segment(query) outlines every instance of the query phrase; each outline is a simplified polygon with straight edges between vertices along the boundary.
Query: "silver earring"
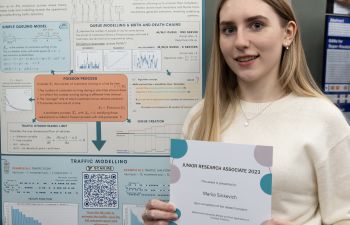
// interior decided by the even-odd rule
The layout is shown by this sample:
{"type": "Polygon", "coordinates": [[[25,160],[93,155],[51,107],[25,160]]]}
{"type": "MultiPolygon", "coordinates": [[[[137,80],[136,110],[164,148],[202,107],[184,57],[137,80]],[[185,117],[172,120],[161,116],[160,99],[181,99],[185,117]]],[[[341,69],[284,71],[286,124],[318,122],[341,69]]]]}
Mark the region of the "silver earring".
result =
{"type": "Polygon", "coordinates": [[[286,50],[289,50],[289,46],[287,42],[285,43],[284,44],[285,49],[286,47],[286,50]]]}

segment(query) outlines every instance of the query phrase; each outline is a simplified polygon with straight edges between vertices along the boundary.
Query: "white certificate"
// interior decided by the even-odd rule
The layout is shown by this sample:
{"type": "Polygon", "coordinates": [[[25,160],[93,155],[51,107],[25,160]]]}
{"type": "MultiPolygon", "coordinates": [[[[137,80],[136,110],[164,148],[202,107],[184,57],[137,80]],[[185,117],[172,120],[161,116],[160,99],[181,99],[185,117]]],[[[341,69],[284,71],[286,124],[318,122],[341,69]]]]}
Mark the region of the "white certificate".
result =
{"type": "Polygon", "coordinates": [[[172,222],[169,224],[188,225],[199,224],[204,225],[221,224],[260,225],[271,218],[271,196],[272,176],[271,172],[272,162],[272,146],[243,145],[215,142],[193,141],[188,141],[176,139],[171,139],[171,173],[170,202],[174,203],[177,208],[177,212],[180,217],[177,221],[172,222]]]}

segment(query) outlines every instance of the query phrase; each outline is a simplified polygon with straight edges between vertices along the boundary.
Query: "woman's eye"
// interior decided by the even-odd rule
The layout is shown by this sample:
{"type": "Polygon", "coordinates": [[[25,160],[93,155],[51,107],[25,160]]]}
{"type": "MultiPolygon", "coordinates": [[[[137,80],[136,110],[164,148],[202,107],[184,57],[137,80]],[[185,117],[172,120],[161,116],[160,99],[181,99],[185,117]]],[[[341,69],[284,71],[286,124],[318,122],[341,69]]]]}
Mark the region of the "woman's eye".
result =
{"type": "Polygon", "coordinates": [[[230,34],[234,32],[234,28],[232,27],[226,27],[222,28],[222,33],[226,34],[230,34]]]}
{"type": "Polygon", "coordinates": [[[258,30],[257,31],[262,29],[264,26],[261,22],[255,22],[251,24],[251,28],[254,30],[258,30]]]}

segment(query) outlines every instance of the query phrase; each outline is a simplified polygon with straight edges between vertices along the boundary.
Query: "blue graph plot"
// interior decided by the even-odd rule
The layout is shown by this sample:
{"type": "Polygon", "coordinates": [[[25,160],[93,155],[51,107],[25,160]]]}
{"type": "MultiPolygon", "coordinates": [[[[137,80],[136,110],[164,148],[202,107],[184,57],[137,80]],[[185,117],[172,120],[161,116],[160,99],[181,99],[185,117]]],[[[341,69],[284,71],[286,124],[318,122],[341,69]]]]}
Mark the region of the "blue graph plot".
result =
{"type": "Polygon", "coordinates": [[[20,211],[19,209],[11,208],[12,225],[42,225],[42,223],[35,219],[31,217],[27,216],[20,211]]]}
{"type": "Polygon", "coordinates": [[[100,64],[96,62],[90,61],[89,60],[88,55],[86,59],[83,63],[84,64],[79,65],[79,69],[85,70],[88,69],[100,69],[100,64]]]}
{"type": "Polygon", "coordinates": [[[100,51],[90,51],[86,52],[82,51],[77,51],[77,71],[99,71],[103,69],[102,62],[102,52],[100,51]]]}
{"type": "Polygon", "coordinates": [[[152,51],[134,51],[134,55],[133,66],[134,71],[160,71],[161,69],[161,55],[160,51],[156,50],[152,51]]]}
{"type": "Polygon", "coordinates": [[[143,225],[143,224],[139,219],[133,212],[131,209],[130,213],[131,212],[130,218],[131,217],[130,219],[131,225],[143,225]]]}
{"type": "Polygon", "coordinates": [[[89,55],[87,54],[85,59],[84,59],[82,64],[79,65],[79,69],[84,69],[82,70],[91,69],[98,69],[100,68],[100,64],[99,63],[95,61],[91,61],[89,58],[89,55]]]}

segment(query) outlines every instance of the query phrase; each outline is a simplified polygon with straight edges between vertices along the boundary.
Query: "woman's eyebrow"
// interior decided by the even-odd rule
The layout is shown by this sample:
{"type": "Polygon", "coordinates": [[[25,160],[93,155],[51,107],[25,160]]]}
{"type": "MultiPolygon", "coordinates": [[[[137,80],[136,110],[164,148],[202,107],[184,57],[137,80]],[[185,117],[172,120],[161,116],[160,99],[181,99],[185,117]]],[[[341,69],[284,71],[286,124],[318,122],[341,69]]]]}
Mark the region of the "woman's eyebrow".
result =
{"type": "MultiPolygon", "coordinates": [[[[260,15],[256,15],[256,16],[249,17],[244,20],[244,21],[248,23],[256,20],[268,20],[268,18],[264,16],[260,15]]],[[[235,25],[235,23],[231,21],[227,21],[223,20],[222,22],[221,20],[219,25],[222,26],[230,26],[235,25]]]]}
{"type": "Polygon", "coordinates": [[[222,26],[231,26],[235,24],[234,22],[230,21],[221,21],[219,25],[222,26]]]}
{"type": "Polygon", "coordinates": [[[256,16],[249,17],[246,19],[244,20],[247,22],[251,22],[255,20],[268,20],[268,18],[264,16],[260,15],[256,15],[256,16]]]}

